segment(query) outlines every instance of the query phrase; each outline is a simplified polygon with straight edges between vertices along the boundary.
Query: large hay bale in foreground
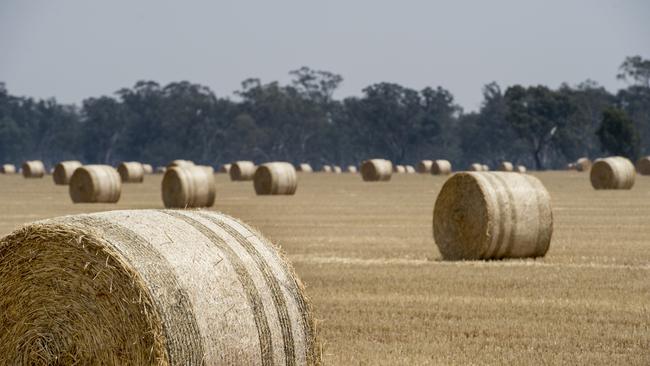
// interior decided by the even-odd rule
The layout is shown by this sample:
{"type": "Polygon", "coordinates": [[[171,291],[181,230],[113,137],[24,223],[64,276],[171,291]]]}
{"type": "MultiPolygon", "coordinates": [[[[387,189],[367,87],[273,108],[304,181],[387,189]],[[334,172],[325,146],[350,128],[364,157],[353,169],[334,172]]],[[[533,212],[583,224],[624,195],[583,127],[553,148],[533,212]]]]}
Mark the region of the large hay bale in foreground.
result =
{"type": "Polygon", "coordinates": [[[591,168],[592,163],[591,160],[585,157],[582,157],[577,160],[574,166],[576,170],[580,172],[587,171],[591,168]]]}
{"type": "Polygon", "coordinates": [[[178,159],[171,161],[167,166],[167,168],[173,167],[188,166],[194,166],[195,164],[193,161],[180,159],[178,159]]]}
{"type": "Polygon", "coordinates": [[[161,185],[163,202],[165,207],[170,208],[190,208],[211,207],[214,203],[216,195],[216,186],[212,167],[200,166],[185,166],[183,167],[174,167],[168,168],[163,177],[161,185]]]}
{"type": "Polygon", "coordinates": [[[416,166],[416,171],[419,173],[423,174],[427,173],[431,173],[431,169],[433,164],[433,160],[421,160],[416,166]]]}
{"type": "Polygon", "coordinates": [[[597,190],[604,189],[631,189],[635,182],[635,167],[629,159],[622,157],[610,157],[596,160],[591,167],[590,178],[592,186],[597,190]]]}
{"type": "Polygon", "coordinates": [[[257,195],[292,195],[296,192],[298,180],[295,168],[292,164],[285,162],[271,162],[260,165],[257,169],[254,176],[254,188],[257,195]]]}
{"type": "Polygon", "coordinates": [[[248,181],[252,180],[255,172],[256,168],[255,164],[251,161],[239,161],[232,163],[231,168],[229,173],[232,181],[248,181]]]}
{"type": "Polygon", "coordinates": [[[148,164],[142,164],[143,168],[145,174],[153,174],[154,170],[152,165],[148,164]]]}
{"type": "Polygon", "coordinates": [[[230,170],[232,166],[232,164],[223,164],[219,169],[219,173],[224,173],[229,174],[230,170]]]}
{"type": "Polygon", "coordinates": [[[349,165],[347,168],[347,172],[350,173],[354,174],[358,173],[358,171],[357,167],[353,165],[349,165]]]}
{"type": "Polygon", "coordinates": [[[301,282],[277,248],[256,231],[238,220],[220,213],[207,211],[137,210],[117,211],[61,217],[32,223],[0,239],[0,313],[3,317],[0,335],[0,365],[229,365],[316,364],[320,362],[312,312],[301,282]]]}
{"type": "Polygon", "coordinates": [[[502,172],[512,172],[514,171],[514,167],[512,163],[507,161],[504,161],[500,163],[499,168],[498,170],[502,172]]]}
{"type": "Polygon", "coordinates": [[[433,223],[434,238],[443,258],[448,260],[535,257],[544,256],[549,247],[553,226],[553,221],[549,193],[538,179],[529,175],[498,172],[468,172],[455,174],[443,186],[435,203],[433,223]]]}
{"type": "Polygon", "coordinates": [[[637,161],[636,166],[636,168],[639,174],[644,175],[650,175],[650,156],[646,156],[646,157],[641,158],[637,161]]]}
{"type": "Polygon", "coordinates": [[[45,167],[42,161],[38,160],[31,161],[25,161],[22,165],[22,174],[24,178],[42,178],[45,174],[45,167]]]}
{"type": "Polygon", "coordinates": [[[360,169],[363,181],[389,181],[391,178],[393,167],[392,169],[392,164],[390,161],[383,159],[371,159],[363,162],[360,169]]]}
{"type": "Polygon", "coordinates": [[[16,172],[16,167],[12,164],[4,164],[0,166],[0,173],[5,174],[15,174],[16,172]]]}
{"type": "Polygon", "coordinates": [[[142,183],[144,179],[145,171],[143,165],[139,162],[123,162],[118,165],[117,170],[120,176],[123,183],[142,183]]]}
{"type": "Polygon", "coordinates": [[[57,163],[52,174],[54,183],[57,185],[68,185],[72,175],[76,169],[82,166],[81,161],[64,161],[57,163]]]}
{"type": "Polygon", "coordinates": [[[302,163],[298,165],[298,171],[301,172],[305,173],[309,173],[313,172],[313,169],[310,164],[306,163],[302,163]]]}
{"type": "Polygon", "coordinates": [[[406,173],[406,167],[403,165],[394,165],[393,172],[395,173],[402,174],[406,173]]]}
{"type": "Polygon", "coordinates": [[[436,160],[432,162],[431,170],[431,174],[436,175],[446,175],[451,174],[452,170],[452,167],[450,162],[446,160],[436,160]]]}
{"type": "Polygon", "coordinates": [[[69,193],[71,198],[74,203],[114,203],[118,202],[121,194],[121,179],[119,174],[113,167],[106,165],[85,165],[76,169],[70,179],[69,184],[69,193]]]}

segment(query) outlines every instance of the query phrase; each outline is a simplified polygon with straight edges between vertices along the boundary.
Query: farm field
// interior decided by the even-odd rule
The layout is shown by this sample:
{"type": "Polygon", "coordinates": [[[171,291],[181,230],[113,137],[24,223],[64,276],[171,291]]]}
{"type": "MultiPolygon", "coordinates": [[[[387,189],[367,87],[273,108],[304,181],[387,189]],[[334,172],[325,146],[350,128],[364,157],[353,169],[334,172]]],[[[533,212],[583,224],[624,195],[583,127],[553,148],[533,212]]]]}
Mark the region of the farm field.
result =
{"type": "MultiPolygon", "coordinates": [[[[394,175],[389,183],[363,183],[358,175],[300,174],[296,196],[255,196],[252,182],[231,182],[225,174],[217,174],[217,201],[213,208],[236,217],[260,229],[265,236],[281,246],[305,284],[319,323],[325,365],[502,364],[582,364],[601,365],[624,364],[649,365],[650,357],[650,177],[639,176],[631,191],[596,191],[591,188],[588,173],[568,172],[535,173],[551,193],[554,218],[554,233],[549,252],[544,259],[458,262],[442,262],[432,236],[432,211],[437,194],[446,178],[427,175],[394,175]]],[[[143,184],[124,184],[119,204],[72,204],[66,186],[54,186],[51,175],[41,179],[25,179],[18,175],[0,175],[0,235],[4,235],[26,222],[69,214],[119,209],[163,208],[160,189],[161,175],[148,175],[143,184]]]]}

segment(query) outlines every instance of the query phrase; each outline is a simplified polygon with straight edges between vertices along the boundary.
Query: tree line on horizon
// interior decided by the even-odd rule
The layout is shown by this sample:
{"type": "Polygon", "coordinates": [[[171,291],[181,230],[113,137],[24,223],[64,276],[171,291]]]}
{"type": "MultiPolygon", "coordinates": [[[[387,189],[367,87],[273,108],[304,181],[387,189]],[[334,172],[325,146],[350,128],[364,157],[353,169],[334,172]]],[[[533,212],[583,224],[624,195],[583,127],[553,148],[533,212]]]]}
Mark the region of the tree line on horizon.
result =
{"type": "Polygon", "coordinates": [[[462,170],[475,161],[493,166],[505,160],[537,169],[558,169],[582,156],[621,155],[633,159],[650,154],[650,60],[635,56],[624,59],[617,77],[627,82],[627,86],[613,94],[595,82],[588,80],[575,86],[564,84],[556,89],[541,85],[533,86],[514,85],[503,90],[496,82],[483,86],[483,101],[479,111],[465,113],[448,90],[441,87],[427,87],[418,91],[393,83],[376,83],[365,88],[361,96],[337,100],[332,96],[344,79],[338,74],[303,67],[290,72],[292,79],[288,85],[251,79],[244,80],[235,100],[217,97],[208,87],[184,81],[161,85],[153,81],[139,81],[133,87],[120,89],[112,96],[91,97],[76,105],[61,104],[54,99],[40,100],[12,95],[0,82],[0,163],[19,163],[25,160],[40,159],[50,166],[61,160],[76,159],[88,163],[116,164],[122,161],[140,161],[162,166],[172,159],[189,159],[198,163],[216,166],[236,160],[307,162],[317,167],[323,164],[351,165],[365,159],[379,157],[401,164],[413,164],[422,159],[446,159],[462,170]]]}

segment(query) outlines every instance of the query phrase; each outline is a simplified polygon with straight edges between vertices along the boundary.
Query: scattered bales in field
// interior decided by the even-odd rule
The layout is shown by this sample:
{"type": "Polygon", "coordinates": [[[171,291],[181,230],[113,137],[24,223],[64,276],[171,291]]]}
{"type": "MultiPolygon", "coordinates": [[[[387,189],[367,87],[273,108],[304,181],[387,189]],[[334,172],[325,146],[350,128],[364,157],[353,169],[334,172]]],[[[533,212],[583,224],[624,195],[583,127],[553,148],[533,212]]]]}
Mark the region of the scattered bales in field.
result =
{"type": "Polygon", "coordinates": [[[255,172],[256,168],[255,164],[251,161],[238,161],[233,163],[232,163],[230,171],[230,177],[232,181],[248,181],[252,180],[255,172]]]}
{"type": "Polygon", "coordinates": [[[313,169],[310,164],[306,163],[302,163],[298,165],[298,169],[296,169],[300,172],[306,173],[310,173],[313,172],[313,169]]]}
{"type": "Polygon", "coordinates": [[[42,178],[45,174],[46,171],[43,162],[39,160],[35,160],[31,161],[25,161],[22,165],[22,174],[24,178],[42,178]]]}
{"type": "Polygon", "coordinates": [[[639,159],[636,164],[636,168],[639,174],[644,175],[650,175],[650,156],[646,156],[639,159]]]}
{"type": "Polygon", "coordinates": [[[517,165],[515,169],[516,172],[521,173],[522,173],[522,174],[527,172],[527,168],[525,166],[521,165],[517,165]]]}
{"type": "Polygon", "coordinates": [[[110,166],[106,165],[87,165],[76,168],[69,181],[69,193],[71,198],[74,203],[114,203],[118,202],[121,194],[121,179],[117,170],[110,166]]]}
{"type": "Polygon", "coordinates": [[[512,172],[514,171],[514,167],[512,163],[507,161],[504,161],[500,163],[499,167],[499,171],[504,172],[512,172]]]}
{"type": "Polygon", "coordinates": [[[443,258],[449,260],[463,260],[535,257],[544,256],[549,247],[553,228],[553,220],[549,193],[536,177],[524,174],[511,174],[500,172],[466,172],[456,174],[447,180],[439,194],[435,204],[433,223],[434,238],[443,258]]]}
{"type": "Polygon", "coordinates": [[[188,160],[177,159],[172,161],[167,165],[167,168],[173,167],[184,166],[192,166],[196,164],[192,161],[188,160]]]}
{"type": "Polygon", "coordinates": [[[404,165],[394,165],[394,169],[393,172],[396,173],[402,174],[406,173],[406,169],[404,165]]]}
{"type": "Polygon", "coordinates": [[[219,173],[224,173],[229,174],[232,166],[232,164],[223,164],[219,169],[219,173]]]}
{"type": "Polygon", "coordinates": [[[0,173],[5,174],[15,174],[16,172],[16,167],[12,164],[4,164],[0,166],[0,173]]]}
{"type": "Polygon", "coordinates": [[[32,223],[0,239],[0,294],[0,307],[5,318],[0,336],[0,364],[46,365],[66,365],[117,364],[129,365],[278,364],[305,365],[321,364],[311,308],[303,287],[291,266],[274,246],[258,232],[237,219],[212,211],[134,210],[105,212],[62,217],[32,223]]]}
{"type": "Polygon", "coordinates": [[[72,175],[76,169],[82,166],[81,162],[74,160],[76,161],[64,161],[60,162],[56,165],[52,174],[54,183],[57,185],[68,185],[72,175]]]}
{"type": "Polygon", "coordinates": [[[432,160],[421,160],[416,166],[416,171],[421,174],[431,173],[431,170],[433,162],[432,160]]]}
{"type": "Polygon", "coordinates": [[[391,178],[393,167],[392,169],[392,164],[390,161],[383,159],[371,159],[363,162],[360,169],[363,181],[389,181],[391,178]]]}
{"type": "Polygon", "coordinates": [[[635,182],[635,175],[636,175],[634,166],[629,159],[622,157],[610,157],[596,160],[591,167],[590,178],[592,186],[597,190],[604,189],[631,189],[635,182]]]}
{"type": "Polygon", "coordinates": [[[591,160],[585,157],[583,157],[578,159],[575,163],[575,169],[580,172],[587,171],[590,169],[592,164],[591,160]]]}
{"type": "Polygon", "coordinates": [[[296,171],[292,164],[285,162],[271,162],[260,165],[257,169],[254,176],[254,188],[257,195],[293,195],[296,191],[298,181],[296,171]]]}
{"type": "Polygon", "coordinates": [[[406,165],[405,167],[407,175],[408,174],[412,174],[416,172],[415,168],[411,165],[406,165]]]}
{"type": "Polygon", "coordinates": [[[342,168],[339,166],[336,165],[332,166],[332,172],[336,174],[341,174],[342,172],[342,168]]]}
{"type": "Polygon", "coordinates": [[[347,172],[350,173],[354,174],[358,173],[358,171],[357,167],[353,165],[349,165],[347,168],[347,172]]]}
{"type": "Polygon", "coordinates": [[[331,166],[329,165],[323,165],[321,169],[321,172],[327,173],[331,173],[333,170],[331,166]]]}
{"type": "Polygon", "coordinates": [[[153,174],[153,169],[152,165],[148,164],[142,164],[143,168],[145,174],[153,174]]]}
{"type": "Polygon", "coordinates": [[[120,176],[123,183],[142,183],[144,179],[145,171],[143,165],[139,162],[123,162],[118,165],[117,170],[120,176]]]}
{"type": "Polygon", "coordinates": [[[216,195],[216,186],[214,176],[214,170],[212,167],[196,166],[185,166],[168,168],[163,177],[162,184],[162,197],[165,208],[188,208],[211,207],[214,203],[216,195]]]}
{"type": "Polygon", "coordinates": [[[431,174],[436,175],[446,175],[451,174],[452,170],[452,167],[450,162],[446,160],[436,160],[432,162],[431,169],[431,174]]]}

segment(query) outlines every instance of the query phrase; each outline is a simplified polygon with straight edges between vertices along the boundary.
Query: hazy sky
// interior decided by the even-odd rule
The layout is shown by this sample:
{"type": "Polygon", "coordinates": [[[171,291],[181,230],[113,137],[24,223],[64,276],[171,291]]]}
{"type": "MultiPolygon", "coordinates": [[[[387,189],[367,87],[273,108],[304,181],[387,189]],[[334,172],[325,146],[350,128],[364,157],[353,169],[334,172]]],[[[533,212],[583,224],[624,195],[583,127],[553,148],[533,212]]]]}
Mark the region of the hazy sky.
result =
{"type": "Polygon", "coordinates": [[[245,78],[258,77],[265,81],[289,81],[287,72],[303,65],[343,74],[344,83],[336,96],[360,95],[364,86],[383,81],[395,82],[416,89],[438,85],[450,90],[465,110],[473,110],[480,106],[482,85],[495,80],[504,87],[513,84],[545,84],[556,88],[563,81],[575,84],[589,78],[614,91],[624,85],[614,78],[625,56],[639,54],[650,58],[650,0],[573,0],[407,1],[351,0],[236,1],[42,0],[0,0],[0,78],[13,94],[55,98],[64,102],[79,102],[86,97],[110,94],[141,79],[152,79],[162,83],[185,80],[208,85],[220,96],[231,96],[245,78]]]}

